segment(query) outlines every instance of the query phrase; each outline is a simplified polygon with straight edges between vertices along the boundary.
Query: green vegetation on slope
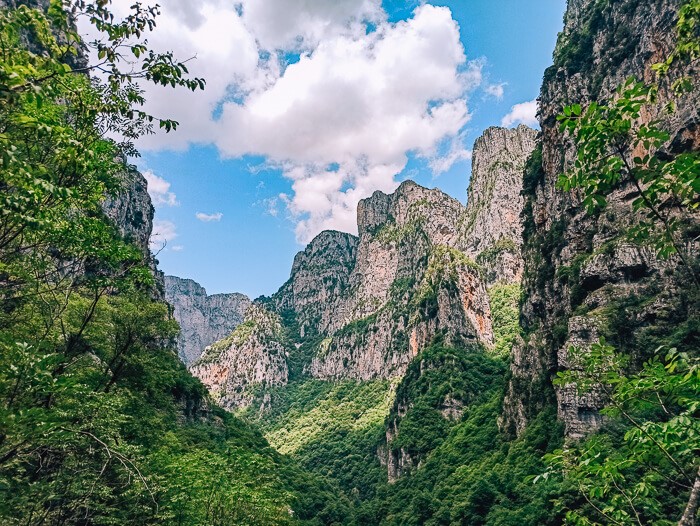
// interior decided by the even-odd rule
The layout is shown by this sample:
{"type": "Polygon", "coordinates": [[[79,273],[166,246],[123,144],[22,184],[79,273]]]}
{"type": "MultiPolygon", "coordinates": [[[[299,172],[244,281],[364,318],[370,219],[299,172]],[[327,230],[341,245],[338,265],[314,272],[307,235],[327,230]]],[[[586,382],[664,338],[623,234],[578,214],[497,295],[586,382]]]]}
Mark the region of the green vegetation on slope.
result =
{"type": "Polygon", "coordinates": [[[517,284],[496,283],[488,291],[494,336],[494,354],[499,357],[505,359],[509,357],[513,342],[520,332],[519,317],[519,303],[521,292],[521,286],[517,284]]]}
{"type": "Polygon", "coordinates": [[[543,413],[518,441],[510,442],[500,435],[497,426],[505,377],[505,363],[475,348],[463,349],[448,348],[437,343],[421,353],[397,387],[392,407],[394,388],[386,381],[332,383],[313,380],[297,382],[270,392],[269,412],[261,414],[251,409],[243,414],[261,427],[273,446],[285,452],[330,486],[337,487],[352,504],[350,508],[337,507],[338,524],[359,525],[416,525],[491,524],[520,526],[524,524],[561,524],[561,516],[551,500],[563,494],[559,482],[532,485],[531,476],[546,469],[541,457],[561,444],[562,431],[552,411],[543,413]],[[402,451],[418,461],[392,484],[388,482],[386,457],[402,451]],[[398,432],[386,447],[385,428],[395,421],[398,432]]]}
{"type": "MultiPolygon", "coordinates": [[[[388,381],[355,382],[349,381],[333,383],[309,379],[271,390],[269,413],[259,415],[248,409],[244,414],[261,428],[272,445],[282,452],[288,453],[305,468],[326,480],[333,481],[356,504],[372,496],[374,492],[386,479],[385,471],[380,466],[377,449],[384,435],[384,422],[394,397],[394,386],[388,381]]],[[[344,520],[349,521],[352,515],[346,515],[344,520]]]]}
{"type": "MultiPolygon", "coordinates": [[[[73,72],[69,63],[80,54],[80,43],[60,2],[51,2],[47,12],[26,6],[0,10],[0,302],[0,525],[120,525],[124,524],[233,525],[333,524],[337,508],[345,506],[344,501],[271,448],[259,432],[219,409],[211,407],[204,387],[185,370],[172,345],[178,328],[162,302],[143,247],[148,239],[124,239],[102,210],[106,195],[118,199],[127,168],[119,159],[133,151],[130,141],[148,131],[152,118],[139,110],[143,101],[135,78],[194,88],[203,82],[185,77],[186,69],[169,54],[151,54],[141,39],[144,30],[153,24],[156,10],[133,8],[132,17],[123,22],[112,18],[108,2],[75,2],[76,14],[90,18],[103,38],[96,51],[113,74],[107,84],[73,72]],[[122,53],[129,53],[147,58],[141,72],[122,53]],[[115,144],[108,135],[124,136],[125,143],[115,144]]],[[[160,121],[169,130],[177,123],[160,121]]]]}

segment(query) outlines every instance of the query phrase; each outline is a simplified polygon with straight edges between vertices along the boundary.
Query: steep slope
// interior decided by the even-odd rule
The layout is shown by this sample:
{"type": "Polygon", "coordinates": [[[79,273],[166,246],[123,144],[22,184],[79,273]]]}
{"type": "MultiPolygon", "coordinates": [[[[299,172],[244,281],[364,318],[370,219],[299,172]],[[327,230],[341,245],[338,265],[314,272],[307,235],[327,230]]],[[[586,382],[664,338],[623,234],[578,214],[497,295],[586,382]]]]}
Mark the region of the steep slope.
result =
{"type": "Polygon", "coordinates": [[[191,365],[191,372],[203,382],[219,405],[227,408],[246,407],[252,402],[255,390],[285,384],[288,380],[288,369],[286,358],[289,352],[289,343],[278,315],[257,305],[252,305],[248,310],[244,321],[227,337],[206,348],[200,357],[191,365]]]}
{"type": "MultiPolygon", "coordinates": [[[[637,362],[648,358],[659,344],[693,346],[692,323],[695,299],[687,297],[682,284],[687,278],[679,272],[675,261],[658,261],[652,248],[629,243],[625,236],[635,217],[631,204],[640,194],[630,183],[613,189],[604,212],[590,216],[572,193],[564,193],[556,187],[558,176],[571,164],[575,153],[569,138],[560,130],[556,118],[565,104],[606,100],[629,75],[648,80],[655,78],[650,68],[673,48],[679,0],[609,2],[576,0],[570,3],[554,55],[554,65],[546,71],[540,97],[541,147],[529,160],[526,174],[524,220],[525,299],[521,311],[523,337],[513,350],[512,376],[504,405],[503,428],[518,435],[542,408],[555,404],[569,437],[580,437],[597,428],[603,420],[598,411],[605,400],[597,393],[578,396],[573,386],[554,389],[551,382],[553,374],[569,365],[567,351],[572,343],[584,348],[602,335],[637,362]]],[[[658,118],[672,136],[667,148],[676,153],[700,148],[697,110],[700,94],[697,90],[680,101],[674,114],[664,112],[672,94],[668,84],[680,74],[696,75],[697,62],[662,83],[657,107],[641,116],[645,123],[658,118]]],[[[688,227],[699,218],[688,218],[688,227]]],[[[696,236],[688,228],[688,239],[696,236]]]]}
{"type": "Polygon", "coordinates": [[[252,403],[251,393],[259,387],[284,384],[289,380],[309,377],[326,380],[369,380],[401,377],[413,358],[438,336],[449,345],[493,348],[493,334],[488,296],[480,267],[459,248],[460,237],[459,226],[466,210],[460,203],[437,190],[429,190],[407,180],[391,196],[378,192],[358,205],[358,237],[336,232],[323,232],[296,256],[290,278],[273,297],[258,300],[259,307],[244,321],[249,332],[235,331],[230,337],[210,347],[192,369],[228,408],[241,407],[252,403]],[[279,327],[270,332],[268,328],[270,317],[278,316],[279,327]],[[241,389],[248,394],[233,394],[241,389]]]}
{"type": "Polygon", "coordinates": [[[237,293],[207,295],[206,290],[193,280],[180,278],[173,276],[165,276],[164,282],[165,288],[165,298],[173,307],[173,314],[180,326],[180,334],[178,338],[178,353],[183,362],[187,365],[192,364],[201,354],[204,348],[227,335],[241,323],[251,302],[247,296],[237,293]]]}
{"type": "Polygon", "coordinates": [[[536,144],[537,132],[521,124],[516,129],[488,128],[473,146],[472,169],[467,206],[461,226],[462,246],[468,255],[487,269],[486,279],[489,285],[499,282],[519,283],[522,278],[522,259],[520,254],[522,243],[522,224],[520,220],[524,202],[521,192],[525,165],[536,144]]]}

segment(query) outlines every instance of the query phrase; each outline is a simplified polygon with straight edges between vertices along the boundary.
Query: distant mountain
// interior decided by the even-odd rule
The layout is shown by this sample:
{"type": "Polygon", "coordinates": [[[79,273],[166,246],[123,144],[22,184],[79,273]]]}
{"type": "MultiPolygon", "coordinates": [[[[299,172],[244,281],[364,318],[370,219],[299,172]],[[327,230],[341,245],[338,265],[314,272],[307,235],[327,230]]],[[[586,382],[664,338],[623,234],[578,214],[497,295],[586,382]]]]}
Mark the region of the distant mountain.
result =
{"type": "Polygon", "coordinates": [[[195,361],[201,354],[204,348],[227,335],[243,321],[245,313],[251,304],[250,300],[247,296],[237,293],[208,295],[203,287],[191,279],[185,279],[173,276],[165,276],[165,299],[174,307],[174,316],[180,325],[180,334],[178,338],[178,353],[183,362],[188,365],[195,361]]]}

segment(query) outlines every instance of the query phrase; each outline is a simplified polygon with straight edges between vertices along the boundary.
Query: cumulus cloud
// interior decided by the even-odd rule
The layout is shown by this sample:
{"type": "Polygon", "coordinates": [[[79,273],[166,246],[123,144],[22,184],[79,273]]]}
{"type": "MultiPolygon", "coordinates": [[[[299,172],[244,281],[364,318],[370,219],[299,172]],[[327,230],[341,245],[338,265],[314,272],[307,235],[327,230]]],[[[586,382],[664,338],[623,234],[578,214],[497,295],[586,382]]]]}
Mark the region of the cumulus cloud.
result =
{"type": "Polygon", "coordinates": [[[150,239],[150,248],[155,252],[159,252],[167,246],[167,243],[178,237],[176,226],[172,221],[156,219],[153,223],[152,233],[150,239]]]}
{"type": "Polygon", "coordinates": [[[223,213],[219,212],[214,213],[210,214],[200,212],[196,212],[195,216],[199,221],[206,222],[218,222],[223,218],[223,213]]]}
{"type": "Polygon", "coordinates": [[[378,0],[244,0],[238,3],[219,0],[165,2],[156,32],[148,40],[155,48],[172,49],[178,57],[197,57],[187,64],[191,74],[208,79],[204,92],[146,86],[147,111],[181,122],[175,133],[148,135],[138,146],[144,150],[184,149],[194,144],[215,144],[223,157],[237,158],[249,154],[264,156],[267,166],[279,167],[292,182],[293,194],[280,199],[295,222],[298,241],[305,242],[326,227],[354,232],[356,203],[376,190],[391,191],[396,187],[396,176],[405,168],[409,152],[427,159],[437,175],[470,155],[459,135],[470,118],[466,96],[483,83],[483,60],[467,61],[457,26],[449,9],[422,3],[407,20],[390,23],[378,0]]]}
{"type": "MultiPolygon", "coordinates": [[[[304,243],[325,227],[354,232],[356,203],[376,190],[391,191],[396,187],[395,177],[405,167],[408,151],[433,158],[436,145],[447,137],[455,137],[470,118],[464,92],[481,82],[481,62],[467,63],[457,27],[448,9],[425,5],[418,8],[411,19],[394,24],[381,23],[373,33],[361,35],[342,34],[324,39],[311,54],[305,54],[266,89],[251,94],[244,103],[225,102],[218,125],[226,132],[217,134],[216,144],[224,155],[235,157],[250,153],[263,155],[280,166],[293,184],[294,195],[290,199],[289,210],[298,222],[297,238],[304,243]],[[326,168],[337,164],[336,171],[326,168]]],[[[453,162],[465,154],[453,152],[453,162]]]]}
{"type": "Polygon", "coordinates": [[[502,118],[501,125],[504,127],[511,127],[516,124],[524,124],[530,126],[536,126],[539,124],[537,118],[537,100],[530,101],[514,105],[509,113],[502,118]]]}
{"type": "Polygon", "coordinates": [[[249,0],[241,3],[242,16],[246,25],[255,36],[261,48],[268,50],[312,49],[325,38],[350,30],[358,34],[365,32],[364,22],[379,23],[387,17],[382,9],[381,0],[249,0]]]}
{"type": "Polygon", "coordinates": [[[147,182],[148,191],[154,206],[176,206],[179,204],[176,197],[175,193],[169,191],[171,185],[169,182],[153,173],[150,169],[142,173],[147,182]]]}

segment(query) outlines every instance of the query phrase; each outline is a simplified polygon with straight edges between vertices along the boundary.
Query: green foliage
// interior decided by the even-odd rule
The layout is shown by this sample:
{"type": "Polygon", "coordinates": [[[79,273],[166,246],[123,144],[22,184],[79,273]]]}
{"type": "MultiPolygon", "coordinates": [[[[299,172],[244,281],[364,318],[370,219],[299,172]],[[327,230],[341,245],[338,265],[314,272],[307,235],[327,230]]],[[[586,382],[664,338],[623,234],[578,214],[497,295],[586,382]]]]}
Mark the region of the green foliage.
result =
{"type": "MultiPolygon", "coordinates": [[[[423,409],[439,407],[450,384],[454,383],[467,397],[463,417],[446,425],[439,426],[442,437],[433,436],[435,446],[421,461],[420,466],[379,491],[383,500],[364,503],[359,513],[367,521],[362,524],[403,525],[444,525],[461,524],[480,525],[561,524],[561,516],[553,507],[552,500],[565,494],[559,482],[551,480],[548,485],[532,486],[527,477],[545,464],[541,460],[543,453],[552,451],[561,444],[561,430],[552,411],[541,413],[518,440],[509,443],[499,434],[497,422],[501,407],[504,365],[482,354],[473,352],[463,355],[469,361],[462,364],[467,366],[457,374],[455,362],[449,357],[459,356],[463,351],[433,348],[441,364],[433,363],[436,369],[428,369],[426,377],[401,385],[412,386],[411,400],[418,400],[423,409]]],[[[428,425],[422,429],[413,426],[408,430],[424,434],[433,432],[428,425]]],[[[427,443],[424,437],[415,436],[411,443],[427,443]]],[[[399,425],[399,438],[401,434],[402,421],[399,425]]]]}
{"type": "MultiPolygon", "coordinates": [[[[263,416],[247,410],[243,415],[257,424],[270,442],[278,451],[292,455],[304,467],[324,479],[334,480],[352,502],[367,499],[386,478],[376,455],[376,449],[383,435],[383,423],[394,397],[394,386],[386,381],[359,382],[347,381],[333,383],[309,379],[270,391],[270,408],[263,416]]],[[[348,519],[353,515],[345,509],[344,519],[348,519]]]]}
{"type": "Polygon", "coordinates": [[[700,198],[700,155],[696,152],[657,155],[659,151],[670,138],[669,134],[661,129],[658,121],[646,122],[639,120],[643,109],[656,103],[657,88],[629,79],[617,89],[615,99],[607,105],[593,102],[585,110],[578,104],[565,107],[563,115],[558,116],[562,129],[574,135],[577,147],[577,158],[571,171],[559,178],[559,186],[564,190],[578,189],[582,191],[583,205],[590,211],[606,206],[606,195],[622,182],[632,182],[639,194],[632,204],[635,210],[645,214],[630,232],[635,241],[653,242],[661,258],[676,254],[683,259],[687,259],[687,249],[679,239],[679,230],[685,219],[683,213],[696,209],[700,198]]]}
{"type": "Polygon", "coordinates": [[[516,337],[520,334],[519,317],[519,303],[521,292],[521,286],[517,284],[513,284],[497,283],[488,290],[492,324],[495,343],[493,353],[500,358],[507,358],[510,354],[511,348],[516,337]]]}
{"type": "Polygon", "coordinates": [[[478,348],[460,349],[448,348],[437,343],[422,351],[410,365],[396,392],[396,401],[389,418],[397,423],[397,435],[388,445],[391,450],[402,450],[417,462],[440,444],[445,438],[451,426],[449,410],[454,407],[455,413],[453,417],[459,417],[464,407],[483,401],[485,394],[498,387],[503,378],[502,364],[488,357],[478,348]]]}
{"type": "Polygon", "coordinates": [[[571,370],[559,373],[556,383],[563,386],[572,385],[582,394],[602,389],[610,403],[603,412],[609,419],[606,431],[580,444],[556,451],[547,457],[550,466],[540,479],[562,474],[579,489],[586,501],[576,506],[563,506],[567,511],[567,521],[573,524],[596,524],[600,521],[622,524],[674,524],[668,518],[681,516],[685,503],[682,495],[689,493],[700,467],[697,460],[700,449],[700,360],[672,349],[663,356],[660,348],[656,355],[646,362],[640,372],[629,375],[624,374],[630,359],[615,352],[614,348],[601,339],[587,353],[573,347],[570,351],[574,366],[571,370]]]}

